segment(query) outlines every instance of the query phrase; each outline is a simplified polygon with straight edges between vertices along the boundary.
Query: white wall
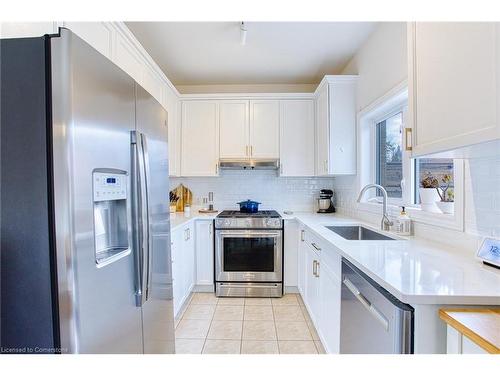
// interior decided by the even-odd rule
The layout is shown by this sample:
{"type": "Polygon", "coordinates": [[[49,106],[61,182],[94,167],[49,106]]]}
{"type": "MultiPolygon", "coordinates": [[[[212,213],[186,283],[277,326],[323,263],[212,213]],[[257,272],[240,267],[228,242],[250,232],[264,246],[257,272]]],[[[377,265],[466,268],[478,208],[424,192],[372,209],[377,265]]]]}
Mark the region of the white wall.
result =
{"type": "Polygon", "coordinates": [[[53,33],[57,32],[58,27],[57,22],[0,22],[0,38],[5,38],[28,37],[35,37],[40,36],[46,34],[53,33]]]}
{"type": "Polygon", "coordinates": [[[303,211],[311,211],[317,209],[317,199],[320,189],[333,189],[333,178],[301,177],[277,177],[276,171],[221,171],[221,177],[208,177],[170,178],[170,189],[177,187],[181,183],[193,192],[193,205],[198,205],[200,198],[208,196],[208,192],[214,192],[215,209],[238,209],[237,202],[248,199],[254,200],[263,203],[259,208],[264,209],[303,211]]]}
{"type": "Polygon", "coordinates": [[[370,36],[343,70],[341,74],[359,74],[357,102],[358,110],[362,109],[387,92],[401,82],[407,79],[408,72],[407,65],[407,54],[406,23],[380,23],[375,30],[370,36]]]}
{"type": "MultiPolygon", "coordinates": [[[[460,232],[449,229],[439,228],[422,224],[415,225],[416,235],[449,244],[465,249],[470,253],[474,253],[482,236],[500,237],[500,156],[496,158],[466,160],[464,164],[464,197],[465,201],[464,218],[464,231],[460,232]]],[[[348,64],[341,74],[359,74],[357,101],[359,110],[363,109],[397,85],[407,79],[407,58],[406,23],[382,23],[374,32],[348,64]]],[[[377,223],[381,216],[358,211],[356,202],[357,192],[352,189],[356,184],[356,177],[337,177],[334,183],[337,194],[337,207],[346,214],[359,217],[377,223]]]]}

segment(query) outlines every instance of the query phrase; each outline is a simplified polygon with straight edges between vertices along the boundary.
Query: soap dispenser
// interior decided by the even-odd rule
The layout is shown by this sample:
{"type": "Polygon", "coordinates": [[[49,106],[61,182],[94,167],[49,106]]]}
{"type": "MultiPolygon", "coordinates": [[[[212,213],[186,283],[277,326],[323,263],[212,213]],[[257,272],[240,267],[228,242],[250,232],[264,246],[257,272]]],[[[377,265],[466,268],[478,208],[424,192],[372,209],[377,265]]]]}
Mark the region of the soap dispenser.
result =
{"type": "Polygon", "coordinates": [[[397,234],[407,236],[411,235],[411,220],[407,214],[403,205],[402,209],[398,217],[396,218],[395,223],[395,230],[397,234]]]}

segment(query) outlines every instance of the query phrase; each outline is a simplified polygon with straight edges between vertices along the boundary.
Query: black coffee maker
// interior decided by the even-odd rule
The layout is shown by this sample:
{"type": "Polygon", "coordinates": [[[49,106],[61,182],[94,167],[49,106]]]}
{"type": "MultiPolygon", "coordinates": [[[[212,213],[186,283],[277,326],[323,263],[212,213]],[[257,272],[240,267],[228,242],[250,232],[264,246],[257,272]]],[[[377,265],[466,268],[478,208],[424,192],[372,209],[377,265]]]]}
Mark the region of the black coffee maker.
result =
{"type": "Polygon", "coordinates": [[[319,210],[316,212],[321,213],[333,213],[335,212],[335,208],[332,201],[333,193],[333,191],[329,189],[322,189],[319,196],[318,201],[319,210]]]}

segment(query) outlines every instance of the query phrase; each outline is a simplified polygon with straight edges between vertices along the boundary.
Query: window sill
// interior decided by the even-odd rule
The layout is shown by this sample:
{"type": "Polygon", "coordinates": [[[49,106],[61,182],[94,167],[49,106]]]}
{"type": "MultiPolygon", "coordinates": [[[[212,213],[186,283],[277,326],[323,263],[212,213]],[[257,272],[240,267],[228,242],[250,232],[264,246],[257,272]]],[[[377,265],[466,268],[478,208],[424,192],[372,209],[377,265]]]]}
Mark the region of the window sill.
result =
{"type": "MultiPolygon", "coordinates": [[[[453,215],[449,214],[438,213],[422,211],[419,206],[405,206],[407,212],[412,221],[423,224],[459,231],[463,231],[464,227],[461,218],[463,216],[459,211],[459,207],[455,207],[455,212],[453,215]]],[[[382,203],[362,202],[358,204],[358,209],[364,211],[372,213],[382,214],[382,203]]],[[[400,207],[390,203],[388,205],[388,215],[395,218],[400,212],[400,207]]]]}

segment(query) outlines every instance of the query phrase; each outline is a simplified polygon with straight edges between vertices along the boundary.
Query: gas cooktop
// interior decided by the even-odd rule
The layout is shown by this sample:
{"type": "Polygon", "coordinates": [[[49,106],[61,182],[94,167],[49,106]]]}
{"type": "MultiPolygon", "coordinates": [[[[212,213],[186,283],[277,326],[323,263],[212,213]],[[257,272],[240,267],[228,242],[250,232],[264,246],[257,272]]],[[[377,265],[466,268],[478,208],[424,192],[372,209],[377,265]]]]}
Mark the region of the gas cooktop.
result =
{"type": "Polygon", "coordinates": [[[242,211],[236,210],[224,210],[219,215],[218,213],[217,218],[244,218],[248,217],[265,218],[281,218],[280,214],[277,212],[273,210],[261,210],[254,213],[240,212],[242,211]]]}

